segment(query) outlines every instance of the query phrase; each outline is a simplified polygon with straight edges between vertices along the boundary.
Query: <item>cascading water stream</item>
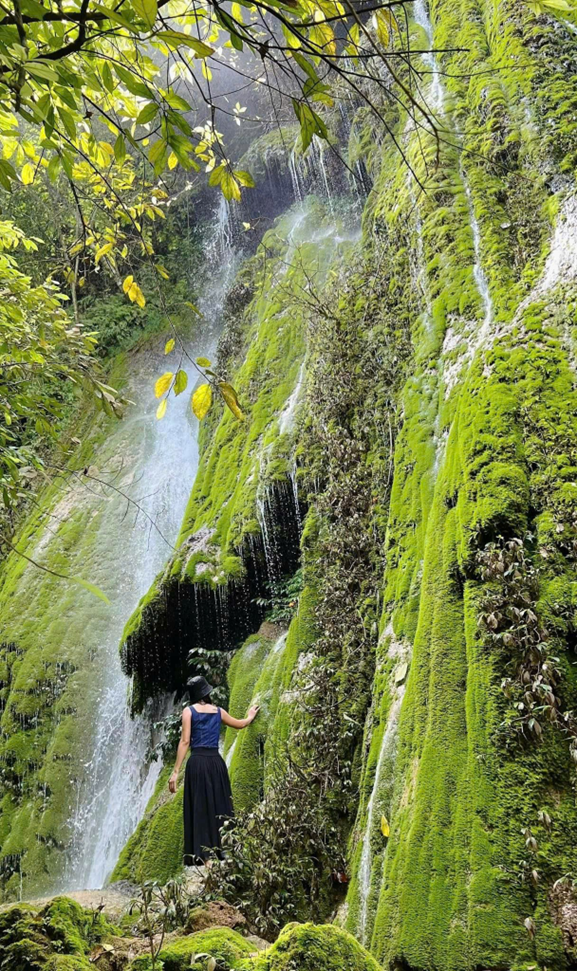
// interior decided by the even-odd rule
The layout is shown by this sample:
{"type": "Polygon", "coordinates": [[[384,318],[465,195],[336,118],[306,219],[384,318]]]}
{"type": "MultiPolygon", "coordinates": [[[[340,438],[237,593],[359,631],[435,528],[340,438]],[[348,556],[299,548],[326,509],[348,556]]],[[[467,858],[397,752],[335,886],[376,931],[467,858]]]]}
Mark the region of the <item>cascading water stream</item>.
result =
{"type": "Polygon", "coordinates": [[[402,684],[398,689],[390,707],[379,753],[373,786],[367,808],[367,818],[357,878],[358,883],[360,907],[358,925],[358,936],[363,945],[367,945],[368,929],[368,909],[371,885],[371,877],[373,866],[373,857],[371,847],[371,841],[374,831],[375,819],[380,817],[381,807],[379,799],[385,772],[389,772],[392,779],[392,768],[395,756],[399,719],[405,688],[402,684]]]}
{"type": "Polygon", "coordinates": [[[436,57],[432,52],[434,46],[433,29],[426,5],[424,0],[415,0],[413,7],[413,16],[417,24],[424,30],[430,50],[422,54],[422,60],[431,73],[430,96],[432,108],[440,113],[444,113],[445,99],[445,94],[436,57]]]}
{"type": "MultiPolygon", "coordinates": [[[[104,573],[116,583],[112,604],[93,638],[88,629],[87,638],[96,657],[99,684],[92,708],[92,756],[85,766],[85,775],[78,785],[70,826],[72,835],[69,863],[60,890],[101,888],[107,880],[124,845],[138,823],[153,792],[162,764],[149,758],[150,748],[154,743],[153,722],[167,713],[172,702],[168,696],[148,705],[141,717],[129,718],[129,681],[121,671],[118,647],[125,621],[164,563],[177,536],[198,462],[197,427],[187,396],[171,397],[164,421],[155,421],[156,404],[152,390],[155,376],[163,369],[164,357],[161,346],[155,353],[143,352],[136,356],[128,396],[134,403],[123,422],[119,423],[109,436],[108,451],[127,467],[113,483],[134,498],[143,497],[139,503],[149,518],[140,513],[132,529],[126,519],[126,501],[117,495],[104,495],[96,542],[104,573]]],[[[225,295],[235,275],[237,262],[232,246],[233,237],[229,207],[221,203],[215,215],[214,229],[206,249],[208,272],[199,303],[206,323],[199,338],[186,342],[189,356],[212,354],[218,337],[225,295]]]]}
{"type": "MultiPolygon", "coordinates": [[[[479,334],[479,341],[483,340],[489,333],[493,318],[493,309],[488,282],[481,260],[481,236],[479,224],[475,214],[471,191],[465,176],[463,168],[461,166],[461,177],[465,191],[469,210],[469,218],[473,239],[474,254],[475,260],[473,270],[475,282],[483,303],[484,315],[483,325],[479,334]]],[[[445,108],[445,93],[438,64],[435,56],[431,51],[421,55],[424,62],[431,72],[430,92],[429,96],[434,109],[443,115],[445,108]]],[[[429,48],[434,48],[434,40],[432,24],[424,0],[414,0],[413,15],[416,22],[424,30],[429,48]]]]}
{"type": "Polygon", "coordinates": [[[470,187],[462,170],[461,175],[468,203],[469,217],[473,239],[473,243],[475,260],[473,270],[475,282],[483,304],[484,312],[483,323],[478,335],[477,343],[481,343],[490,333],[493,317],[493,308],[488,281],[482,264],[481,253],[481,237],[479,224],[474,211],[473,202],[470,187]]]}

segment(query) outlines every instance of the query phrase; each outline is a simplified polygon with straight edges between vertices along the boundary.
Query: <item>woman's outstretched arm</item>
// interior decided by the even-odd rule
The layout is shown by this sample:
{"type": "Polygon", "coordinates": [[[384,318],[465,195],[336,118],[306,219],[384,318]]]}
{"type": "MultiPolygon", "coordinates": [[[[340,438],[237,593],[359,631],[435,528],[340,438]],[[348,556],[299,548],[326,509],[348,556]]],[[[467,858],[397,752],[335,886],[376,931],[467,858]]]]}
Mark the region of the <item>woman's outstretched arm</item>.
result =
{"type": "Polygon", "coordinates": [[[259,711],[259,706],[251,706],[245,719],[237,719],[231,716],[224,709],[220,708],[222,722],[226,725],[237,729],[241,729],[246,727],[252,723],[256,717],[259,711]]]}
{"type": "Polygon", "coordinates": [[[182,717],[181,737],[179,742],[174,769],[169,781],[169,791],[175,794],[177,786],[179,770],[186,755],[190,743],[191,729],[191,715],[190,708],[188,707],[183,710],[182,717]]]}

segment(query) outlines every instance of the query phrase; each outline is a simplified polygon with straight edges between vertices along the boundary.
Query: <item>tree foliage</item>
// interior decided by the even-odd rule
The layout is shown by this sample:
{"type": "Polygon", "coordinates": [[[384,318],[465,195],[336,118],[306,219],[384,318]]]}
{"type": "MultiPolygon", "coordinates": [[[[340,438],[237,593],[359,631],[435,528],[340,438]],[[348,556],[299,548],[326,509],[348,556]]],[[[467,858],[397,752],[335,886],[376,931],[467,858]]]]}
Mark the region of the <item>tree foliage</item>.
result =
{"type": "Polygon", "coordinates": [[[99,405],[107,414],[120,416],[124,402],[114,390],[102,381],[94,365],[93,354],[96,337],[72,323],[63,305],[64,296],[52,281],[36,286],[17,266],[15,251],[20,247],[34,251],[38,242],[28,238],[10,222],[3,220],[0,224],[0,284],[2,291],[0,306],[0,487],[5,519],[0,524],[1,531],[9,529],[11,513],[19,501],[30,494],[29,486],[43,471],[43,461],[38,442],[55,437],[56,424],[72,388],[85,387],[94,395],[99,405]]]}

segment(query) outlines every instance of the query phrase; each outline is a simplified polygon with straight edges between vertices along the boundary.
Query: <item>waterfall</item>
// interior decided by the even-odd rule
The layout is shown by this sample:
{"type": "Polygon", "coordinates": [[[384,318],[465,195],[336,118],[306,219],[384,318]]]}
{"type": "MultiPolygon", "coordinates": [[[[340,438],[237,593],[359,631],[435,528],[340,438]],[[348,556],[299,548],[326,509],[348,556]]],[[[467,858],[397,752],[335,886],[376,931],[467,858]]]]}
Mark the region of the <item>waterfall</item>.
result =
{"type": "Polygon", "coordinates": [[[484,307],[484,319],[479,335],[479,343],[489,335],[493,318],[493,309],[488,282],[481,260],[481,237],[479,224],[474,211],[471,190],[465,178],[464,172],[461,173],[469,210],[469,217],[473,239],[473,243],[475,260],[473,270],[474,279],[484,307]]]}
{"type": "Polygon", "coordinates": [[[405,688],[402,684],[398,689],[389,711],[379,753],[373,786],[367,808],[367,820],[363,838],[361,855],[357,877],[359,890],[360,908],[358,927],[358,933],[359,939],[363,945],[367,945],[368,904],[369,900],[373,859],[371,848],[371,841],[375,824],[375,817],[379,817],[380,808],[379,797],[386,768],[390,771],[396,750],[397,732],[402,700],[404,696],[405,688]]]}
{"type": "MultiPolygon", "coordinates": [[[[478,336],[479,343],[489,335],[493,319],[493,309],[488,280],[482,264],[481,253],[481,238],[480,227],[474,209],[471,191],[461,166],[461,176],[468,204],[470,226],[473,238],[474,256],[473,272],[475,283],[483,304],[484,312],[483,324],[478,336]]],[[[427,52],[422,55],[423,60],[431,72],[430,97],[434,109],[441,113],[445,111],[445,94],[436,57],[433,53],[427,52]]],[[[424,0],[414,0],[413,15],[416,23],[424,30],[429,48],[433,48],[434,44],[433,28],[426,5],[424,0]]],[[[419,233],[418,240],[423,237],[419,233]]]]}
{"type": "Polygon", "coordinates": [[[326,161],[326,152],[327,142],[314,134],[311,143],[307,151],[303,154],[298,151],[296,141],[289,155],[289,169],[294,199],[296,203],[303,203],[308,195],[315,194],[327,200],[330,211],[334,216],[334,199],[339,193],[340,186],[339,172],[335,171],[335,167],[326,161]]]}
{"type": "Polygon", "coordinates": [[[295,152],[295,148],[294,146],[289,155],[289,168],[294,198],[298,202],[303,202],[303,193],[301,185],[297,161],[295,152]]]}
{"type": "MultiPolygon", "coordinates": [[[[129,718],[129,681],[121,671],[118,647],[124,623],[165,562],[177,537],[198,462],[197,437],[198,424],[191,411],[189,394],[171,398],[164,420],[155,420],[156,401],[152,389],[155,377],[166,367],[161,338],[154,353],[146,350],[135,357],[127,395],[134,402],[125,419],[114,427],[107,441],[107,454],[118,456],[126,467],[114,484],[139,501],[150,520],[139,514],[131,530],[123,497],[103,491],[95,555],[108,582],[103,584],[109,591],[113,582],[112,602],[99,624],[89,625],[86,634],[87,647],[95,654],[98,687],[90,715],[92,756],[86,764],[84,777],[77,783],[76,799],[70,821],[71,841],[68,864],[60,890],[101,888],[109,877],[120,852],[142,816],[162,768],[161,761],[150,761],[150,750],[157,741],[152,724],[170,711],[172,699],[165,697],[149,703],[141,717],[129,718]]],[[[211,356],[216,347],[225,295],[236,273],[237,259],[234,251],[230,208],[223,199],[215,212],[213,232],[206,248],[208,271],[198,304],[205,319],[201,337],[189,342],[186,351],[191,358],[201,354],[211,356]]],[[[105,460],[99,451],[97,461],[105,460]]]]}
{"type": "Polygon", "coordinates": [[[299,370],[296,385],[287,401],[285,406],[279,417],[279,431],[280,435],[289,433],[293,428],[295,415],[301,392],[305,371],[305,363],[303,362],[299,370]]]}
{"type": "MultiPolygon", "coordinates": [[[[442,113],[444,112],[445,96],[438,65],[435,55],[430,51],[422,54],[422,59],[432,75],[430,87],[430,98],[433,109],[442,113]]],[[[413,16],[417,24],[424,30],[427,41],[427,45],[431,50],[434,46],[433,27],[424,0],[415,0],[413,7],[413,16]]]]}

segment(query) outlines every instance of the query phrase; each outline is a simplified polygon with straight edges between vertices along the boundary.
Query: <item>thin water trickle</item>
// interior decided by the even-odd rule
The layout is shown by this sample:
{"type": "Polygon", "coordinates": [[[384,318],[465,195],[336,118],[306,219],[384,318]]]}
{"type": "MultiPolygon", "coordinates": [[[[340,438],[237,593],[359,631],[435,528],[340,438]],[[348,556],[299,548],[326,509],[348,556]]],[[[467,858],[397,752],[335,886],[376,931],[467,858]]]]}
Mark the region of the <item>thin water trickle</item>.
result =
{"type": "Polygon", "coordinates": [[[445,94],[436,57],[432,52],[434,45],[433,28],[426,5],[424,0],[415,0],[413,7],[413,15],[416,23],[424,30],[430,50],[421,55],[424,63],[431,73],[431,79],[429,96],[432,108],[437,111],[443,113],[445,105],[445,94]]]}
{"type": "MultiPolygon", "coordinates": [[[[116,593],[94,644],[98,670],[98,689],[93,706],[92,754],[77,785],[76,804],[69,823],[72,835],[68,866],[59,890],[100,888],[108,879],[121,850],[143,814],[163,764],[146,758],[156,740],[153,726],[172,706],[168,696],[148,705],[143,714],[132,720],[129,713],[129,681],[121,671],[118,647],[124,623],[171,552],[170,544],[175,542],[198,463],[197,426],[189,405],[189,396],[171,397],[164,421],[155,420],[154,378],[163,366],[162,341],[155,352],[138,355],[129,382],[129,396],[135,402],[125,419],[112,432],[106,447],[126,465],[126,477],[114,481],[135,498],[142,497],[141,505],[151,519],[139,515],[132,530],[124,520],[126,502],[116,494],[105,499],[96,541],[102,569],[116,580],[116,593]]],[[[214,230],[206,249],[208,271],[199,302],[205,323],[201,336],[188,342],[186,352],[191,357],[214,352],[220,329],[224,299],[238,266],[230,223],[230,210],[221,203],[215,215],[214,230]]]]}
{"type": "Polygon", "coordinates": [[[279,434],[286,434],[292,431],[294,425],[294,421],[303,383],[305,371],[305,363],[303,362],[299,370],[296,384],[279,418],[279,434]]]}
{"type": "Polygon", "coordinates": [[[295,148],[293,148],[290,153],[289,158],[289,168],[294,198],[298,202],[302,202],[304,197],[303,190],[301,185],[295,148]]]}
{"type": "Polygon", "coordinates": [[[462,179],[468,204],[470,225],[472,233],[475,260],[473,268],[474,279],[483,304],[484,312],[483,324],[479,333],[479,342],[486,338],[490,331],[493,319],[493,307],[487,278],[482,264],[481,253],[481,237],[479,224],[475,214],[470,188],[462,171],[462,179]]]}
{"type": "Polygon", "coordinates": [[[367,818],[358,873],[358,879],[360,906],[358,932],[359,939],[363,945],[367,945],[368,929],[368,906],[370,893],[373,862],[371,844],[375,823],[375,819],[379,814],[379,796],[383,780],[385,769],[391,770],[396,748],[398,724],[405,688],[402,684],[398,689],[389,711],[386,725],[381,744],[373,786],[367,808],[367,818]]]}

